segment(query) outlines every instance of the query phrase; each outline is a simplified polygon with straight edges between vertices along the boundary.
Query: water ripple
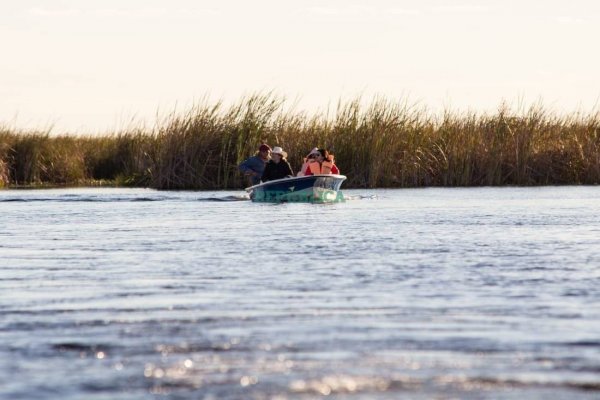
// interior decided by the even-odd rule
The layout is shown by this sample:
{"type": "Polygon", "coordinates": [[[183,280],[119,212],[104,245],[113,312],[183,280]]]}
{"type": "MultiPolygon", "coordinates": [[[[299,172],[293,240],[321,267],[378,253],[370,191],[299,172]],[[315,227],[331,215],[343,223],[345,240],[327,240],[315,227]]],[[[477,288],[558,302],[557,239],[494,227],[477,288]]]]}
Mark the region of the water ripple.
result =
{"type": "Polygon", "coordinates": [[[340,399],[452,398],[471,399],[519,399],[524,398],[597,399],[600,394],[600,238],[600,187],[555,187],[344,191],[347,202],[324,207],[307,204],[268,205],[251,203],[243,192],[161,192],[143,189],[80,189],[0,191],[0,398],[72,399],[93,398],[307,399],[324,396],[340,399]]]}

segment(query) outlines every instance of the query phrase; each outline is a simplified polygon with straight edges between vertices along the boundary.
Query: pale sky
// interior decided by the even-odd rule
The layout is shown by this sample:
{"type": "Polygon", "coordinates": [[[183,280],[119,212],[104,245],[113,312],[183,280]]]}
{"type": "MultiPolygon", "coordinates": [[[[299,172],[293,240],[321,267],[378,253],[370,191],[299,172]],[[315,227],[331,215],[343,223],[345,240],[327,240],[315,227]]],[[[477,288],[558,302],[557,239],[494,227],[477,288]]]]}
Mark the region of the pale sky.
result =
{"type": "Polygon", "coordinates": [[[600,1],[596,0],[301,0],[0,0],[0,125],[21,128],[43,128],[54,125],[54,132],[98,132],[125,127],[131,117],[153,124],[156,113],[185,107],[206,96],[231,102],[248,93],[272,91],[293,100],[298,98],[299,108],[312,111],[361,94],[367,99],[379,93],[391,99],[401,98],[437,109],[446,108],[488,111],[496,109],[501,101],[533,103],[540,99],[550,108],[563,112],[596,108],[600,99],[600,1]]]}

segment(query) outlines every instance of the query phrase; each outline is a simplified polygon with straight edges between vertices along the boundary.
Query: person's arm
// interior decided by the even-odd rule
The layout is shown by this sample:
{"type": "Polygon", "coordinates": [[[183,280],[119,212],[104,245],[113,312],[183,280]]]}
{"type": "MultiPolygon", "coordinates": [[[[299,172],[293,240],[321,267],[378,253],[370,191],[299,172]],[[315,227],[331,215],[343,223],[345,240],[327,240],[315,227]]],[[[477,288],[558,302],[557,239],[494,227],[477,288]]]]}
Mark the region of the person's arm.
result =
{"type": "Polygon", "coordinates": [[[338,168],[334,163],[331,169],[331,173],[334,174],[340,174],[340,172],[338,168]]]}
{"type": "Polygon", "coordinates": [[[247,175],[251,172],[255,172],[250,168],[250,159],[247,159],[241,163],[238,168],[243,174],[247,175]]]}
{"type": "Polygon", "coordinates": [[[254,158],[255,157],[251,157],[246,160],[240,164],[239,169],[245,176],[253,177],[255,176],[259,176],[259,173],[255,171],[256,165],[252,165],[257,163],[253,160],[254,158]]]}
{"type": "Polygon", "coordinates": [[[305,159],[300,171],[298,172],[297,176],[304,176],[308,166],[308,164],[305,159]]]}

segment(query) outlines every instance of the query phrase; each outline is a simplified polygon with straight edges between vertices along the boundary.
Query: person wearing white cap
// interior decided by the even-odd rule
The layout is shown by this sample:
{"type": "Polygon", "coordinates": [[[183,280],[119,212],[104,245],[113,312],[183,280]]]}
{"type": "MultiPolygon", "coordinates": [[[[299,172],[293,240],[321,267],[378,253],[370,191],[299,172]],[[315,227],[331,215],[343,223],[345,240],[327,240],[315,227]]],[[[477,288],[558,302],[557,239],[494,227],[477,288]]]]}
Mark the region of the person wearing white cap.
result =
{"type": "Polygon", "coordinates": [[[293,176],[293,172],[289,163],[287,160],[287,154],[280,146],[275,146],[271,152],[271,160],[266,164],[265,169],[260,180],[264,182],[293,176]]]}
{"type": "Polygon", "coordinates": [[[297,176],[305,176],[307,171],[309,167],[310,162],[317,157],[320,153],[319,154],[319,149],[315,146],[308,154],[304,159],[304,163],[303,164],[300,171],[298,172],[297,176]]]}

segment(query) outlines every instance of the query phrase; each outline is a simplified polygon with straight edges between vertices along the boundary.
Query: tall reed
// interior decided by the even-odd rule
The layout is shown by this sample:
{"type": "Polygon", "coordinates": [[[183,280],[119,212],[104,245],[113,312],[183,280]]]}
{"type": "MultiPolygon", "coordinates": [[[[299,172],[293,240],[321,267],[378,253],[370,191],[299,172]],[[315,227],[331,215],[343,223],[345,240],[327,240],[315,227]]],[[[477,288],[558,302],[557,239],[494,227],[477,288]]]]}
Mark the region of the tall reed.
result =
{"type": "Polygon", "coordinates": [[[220,102],[213,104],[203,102],[182,113],[172,113],[158,121],[154,128],[136,127],[104,136],[53,135],[48,132],[22,132],[0,127],[0,186],[31,185],[79,185],[99,181],[121,185],[144,186],[162,189],[219,189],[244,187],[244,182],[237,169],[238,164],[252,154],[262,142],[284,147],[295,170],[300,167],[303,155],[316,146],[329,148],[335,154],[336,163],[348,178],[347,187],[384,187],[591,184],[600,184],[600,113],[558,115],[536,105],[524,110],[515,110],[503,104],[494,114],[453,112],[433,113],[424,108],[383,98],[376,98],[367,105],[360,99],[339,103],[332,115],[321,113],[310,114],[289,109],[284,99],[268,93],[249,96],[227,108],[220,102]]]}

